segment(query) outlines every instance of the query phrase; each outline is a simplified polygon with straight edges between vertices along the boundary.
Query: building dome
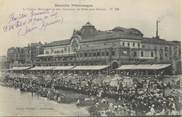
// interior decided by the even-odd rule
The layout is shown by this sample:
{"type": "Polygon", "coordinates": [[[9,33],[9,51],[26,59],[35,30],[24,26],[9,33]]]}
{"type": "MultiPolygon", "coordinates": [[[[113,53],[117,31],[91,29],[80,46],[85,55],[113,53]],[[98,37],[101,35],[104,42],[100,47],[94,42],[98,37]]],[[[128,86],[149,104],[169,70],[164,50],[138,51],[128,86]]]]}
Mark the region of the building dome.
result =
{"type": "Polygon", "coordinates": [[[128,31],[130,32],[128,33],[139,36],[143,36],[143,34],[140,30],[133,28],[128,29],[128,31]]]}
{"type": "Polygon", "coordinates": [[[112,31],[114,31],[119,32],[117,31],[122,32],[127,32],[127,29],[119,26],[112,29],[112,31]]]}
{"type": "Polygon", "coordinates": [[[112,31],[116,32],[120,32],[127,35],[139,36],[143,36],[143,33],[140,33],[142,32],[137,29],[133,28],[126,29],[128,28],[118,27],[120,26],[113,28],[112,31]]]}
{"type": "Polygon", "coordinates": [[[87,37],[95,35],[97,31],[94,25],[93,25],[89,22],[88,22],[83,26],[82,27],[80,31],[81,35],[83,38],[87,38],[87,37]]]}

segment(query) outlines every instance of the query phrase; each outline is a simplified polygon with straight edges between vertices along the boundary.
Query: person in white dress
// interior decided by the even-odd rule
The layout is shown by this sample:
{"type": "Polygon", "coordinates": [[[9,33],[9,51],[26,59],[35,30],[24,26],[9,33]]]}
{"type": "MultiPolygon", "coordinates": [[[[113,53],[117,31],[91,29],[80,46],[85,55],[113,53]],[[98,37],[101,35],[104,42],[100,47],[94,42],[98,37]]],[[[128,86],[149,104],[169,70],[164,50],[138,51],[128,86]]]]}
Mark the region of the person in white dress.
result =
{"type": "Polygon", "coordinates": [[[149,112],[145,114],[148,115],[154,115],[155,113],[154,105],[152,105],[149,112]]]}

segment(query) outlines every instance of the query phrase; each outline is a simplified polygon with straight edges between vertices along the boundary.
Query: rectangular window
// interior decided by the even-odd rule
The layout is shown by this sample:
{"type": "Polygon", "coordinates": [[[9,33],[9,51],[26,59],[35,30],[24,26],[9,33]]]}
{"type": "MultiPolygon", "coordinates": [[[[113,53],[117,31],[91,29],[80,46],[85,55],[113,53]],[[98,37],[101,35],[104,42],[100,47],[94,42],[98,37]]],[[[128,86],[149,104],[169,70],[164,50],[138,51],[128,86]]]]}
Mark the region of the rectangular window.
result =
{"type": "Polygon", "coordinates": [[[154,54],[152,50],[151,55],[151,57],[154,57],[154,54]]]}
{"type": "Polygon", "coordinates": [[[49,54],[49,51],[46,51],[46,54],[49,54]]]}
{"type": "Polygon", "coordinates": [[[141,57],[143,57],[144,53],[143,55],[143,51],[141,51],[141,57]]]}
{"type": "Polygon", "coordinates": [[[107,56],[109,56],[109,52],[107,50],[106,55],[107,56]]]}
{"type": "Polygon", "coordinates": [[[137,52],[135,50],[134,52],[134,57],[138,56],[137,55],[137,52]]]}
{"type": "Polygon", "coordinates": [[[84,57],[87,57],[87,53],[83,54],[86,56],[84,57]]]}
{"type": "Polygon", "coordinates": [[[89,53],[89,57],[93,56],[92,55],[92,53],[89,53]]]}
{"type": "Polygon", "coordinates": [[[135,42],[133,42],[133,47],[135,47],[135,42]]]}
{"type": "Polygon", "coordinates": [[[102,56],[105,56],[105,54],[106,53],[102,52],[102,56]]]}
{"type": "Polygon", "coordinates": [[[138,47],[140,47],[140,43],[138,43],[138,47]]]}
{"type": "Polygon", "coordinates": [[[125,49],[124,51],[123,49],[122,54],[126,55],[128,53],[125,49]]]}
{"type": "Polygon", "coordinates": [[[100,52],[97,52],[97,56],[100,56],[100,52]]]}
{"type": "Polygon", "coordinates": [[[82,53],[80,53],[80,57],[82,57],[82,53]]]}
{"type": "Polygon", "coordinates": [[[68,47],[68,52],[70,52],[70,47],[68,47]]]}
{"type": "Polygon", "coordinates": [[[168,53],[165,53],[165,56],[168,57],[168,53]]]}
{"type": "Polygon", "coordinates": [[[165,47],[165,51],[168,51],[168,47],[165,47]]]}
{"type": "Polygon", "coordinates": [[[63,53],[63,50],[61,50],[61,53],[63,53]]]}
{"type": "Polygon", "coordinates": [[[68,48],[64,47],[64,51],[67,51],[67,49],[68,48]]]}
{"type": "Polygon", "coordinates": [[[128,41],[128,46],[129,48],[130,44],[128,41]]]}
{"type": "Polygon", "coordinates": [[[115,56],[115,51],[112,51],[112,56],[115,56]]]}

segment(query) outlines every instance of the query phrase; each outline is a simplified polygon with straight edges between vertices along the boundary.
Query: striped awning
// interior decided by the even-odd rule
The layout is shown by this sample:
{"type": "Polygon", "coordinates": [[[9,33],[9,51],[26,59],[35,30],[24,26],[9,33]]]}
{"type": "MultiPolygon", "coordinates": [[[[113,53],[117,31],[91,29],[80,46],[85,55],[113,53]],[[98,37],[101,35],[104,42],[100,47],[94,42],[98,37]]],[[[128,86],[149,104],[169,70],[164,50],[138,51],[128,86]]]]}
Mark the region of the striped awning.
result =
{"type": "Polygon", "coordinates": [[[75,66],[56,66],[52,69],[55,70],[70,70],[75,66]]]}
{"type": "Polygon", "coordinates": [[[53,70],[54,67],[52,66],[36,66],[30,69],[28,70],[53,70]]]}
{"type": "Polygon", "coordinates": [[[70,70],[75,66],[36,66],[30,69],[31,70],[70,70]]]}
{"type": "Polygon", "coordinates": [[[26,70],[30,68],[31,67],[13,67],[8,70],[10,71],[15,71],[22,70],[26,70]]]}
{"type": "Polygon", "coordinates": [[[117,70],[157,70],[166,68],[170,66],[172,64],[140,64],[136,65],[124,65],[120,66],[117,70]]]}
{"type": "Polygon", "coordinates": [[[106,68],[110,66],[108,65],[92,65],[90,66],[77,66],[74,68],[72,69],[75,70],[101,70],[106,68]]]}

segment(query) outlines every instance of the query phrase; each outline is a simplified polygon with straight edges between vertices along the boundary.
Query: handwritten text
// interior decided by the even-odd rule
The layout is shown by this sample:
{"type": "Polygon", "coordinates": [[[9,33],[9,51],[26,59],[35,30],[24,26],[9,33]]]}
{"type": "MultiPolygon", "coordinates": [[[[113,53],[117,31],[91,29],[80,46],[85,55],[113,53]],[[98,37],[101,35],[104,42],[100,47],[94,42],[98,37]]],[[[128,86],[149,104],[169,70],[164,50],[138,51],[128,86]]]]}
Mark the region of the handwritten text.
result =
{"type": "Polygon", "coordinates": [[[40,30],[44,31],[50,26],[55,24],[62,23],[63,21],[63,17],[59,16],[58,12],[54,10],[23,10],[23,12],[13,13],[9,15],[7,24],[3,26],[3,30],[4,32],[17,31],[17,35],[20,36],[24,36],[31,32],[36,30],[40,30]]]}

